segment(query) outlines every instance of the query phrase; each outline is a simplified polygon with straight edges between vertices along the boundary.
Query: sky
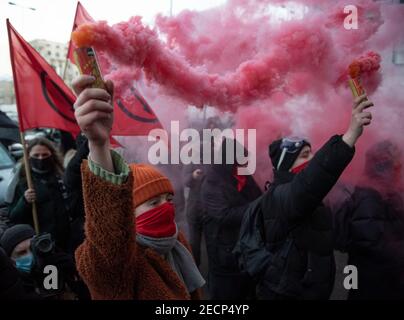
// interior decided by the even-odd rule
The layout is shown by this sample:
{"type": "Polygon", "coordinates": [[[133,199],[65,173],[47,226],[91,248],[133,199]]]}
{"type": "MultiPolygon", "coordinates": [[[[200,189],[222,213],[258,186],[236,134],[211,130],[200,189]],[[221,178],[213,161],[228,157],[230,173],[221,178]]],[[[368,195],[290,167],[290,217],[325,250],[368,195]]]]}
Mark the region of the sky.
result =
{"type": "MultiPolygon", "coordinates": [[[[60,42],[67,42],[70,37],[77,1],[75,0],[20,0],[10,1],[18,5],[10,5],[8,0],[0,0],[0,79],[7,78],[11,78],[12,73],[10,64],[7,31],[6,26],[6,19],[9,18],[11,23],[22,36],[28,41],[36,39],[43,39],[60,42]],[[34,7],[36,11],[28,9],[34,7]]],[[[138,15],[143,17],[144,21],[152,26],[157,13],[170,14],[170,0],[149,0],[145,1],[121,0],[106,1],[96,0],[82,0],[81,3],[95,20],[106,20],[111,24],[127,20],[132,16],[138,15]]],[[[173,4],[173,15],[185,9],[198,10],[203,10],[215,6],[223,4],[226,0],[172,0],[173,4]]]]}

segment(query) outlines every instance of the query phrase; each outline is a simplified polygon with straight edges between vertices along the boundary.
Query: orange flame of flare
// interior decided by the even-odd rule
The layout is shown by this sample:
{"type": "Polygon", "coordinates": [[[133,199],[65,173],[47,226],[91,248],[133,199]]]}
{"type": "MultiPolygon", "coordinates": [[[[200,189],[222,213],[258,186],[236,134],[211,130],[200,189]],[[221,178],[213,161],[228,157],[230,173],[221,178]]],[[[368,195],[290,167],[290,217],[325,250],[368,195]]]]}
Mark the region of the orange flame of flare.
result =
{"type": "Polygon", "coordinates": [[[361,67],[359,62],[355,60],[350,65],[348,69],[348,72],[350,76],[352,79],[356,79],[360,77],[361,73],[361,67]]]}
{"type": "Polygon", "coordinates": [[[93,40],[93,29],[91,25],[87,25],[85,24],[78,27],[74,32],[73,30],[72,35],[71,37],[73,42],[77,47],[81,47],[90,46],[93,40]]]}

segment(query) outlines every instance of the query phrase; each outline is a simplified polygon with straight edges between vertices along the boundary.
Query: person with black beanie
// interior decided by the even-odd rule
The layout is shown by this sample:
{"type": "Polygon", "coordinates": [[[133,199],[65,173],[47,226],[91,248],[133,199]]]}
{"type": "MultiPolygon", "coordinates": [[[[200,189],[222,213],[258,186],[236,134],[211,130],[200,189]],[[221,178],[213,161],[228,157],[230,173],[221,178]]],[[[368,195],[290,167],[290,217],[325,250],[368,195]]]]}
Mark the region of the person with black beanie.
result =
{"type": "Polygon", "coordinates": [[[364,95],[355,100],[352,115],[348,129],[344,135],[336,135],[330,138],[321,149],[313,155],[310,144],[306,139],[298,138],[284,138],[273,142],[269,148],[269,154],[273,165],[274,181],[261,199],[260,208],[262,212],[263,238],[266,248],[277,258],[277,263],[270,263],[264,269],[257,286],[257,295],[259,299],[280,300],[292,299],[299,300],[309,300],[328,299],[333,289],[335,273],[335,263],[333,253],[333,239],[331,210],[323,205],[323,200],[335,184],[354,156],[356,142],[363,132],[363,127],[371,123],[372,114],[364,110],[374,105],[364,95]]]}
{"type": "Polygon", "coordinates": [[[3,250],[2,265],[3,263],[3,278],[1,286],[3,293],[7,292],[11,292],[13,297],[11,295],[9,299],[22,299],[36,297],[36,284],[32,276],[32,274],[34,267],[34,257],[31,248],[31,241],[35,234],[35,232],[31,226],[27,224],[19,224],[7,229],[2,235],[0,239],[0,245],[3,250]],[[13,279],[11,283],[9,279],[13,279]]]}
{"type": "Polygon", "coordinates": [[[8,292],[11,294],[10,299],[35,299],[39,298],[52,300],[77,299],[87,299],[88,295],[87,290],[78,278],[78,274],[72,256],[61,251],[56,248],[52,239],[49,234],[44,233],[37,235],[31,226],[27,224],[19,224],[11,227],[4,232],[0,238],[0,248],[2,248],[2,252],[0,272],[0,296],[8,292]],[[55,266],[57,270],[57,289],[48,289],[44,287],[44,278],[48,275],[44,271],[46,266],[55,266]],[[50,242],[54,244],[49,246],[50,242]]]}

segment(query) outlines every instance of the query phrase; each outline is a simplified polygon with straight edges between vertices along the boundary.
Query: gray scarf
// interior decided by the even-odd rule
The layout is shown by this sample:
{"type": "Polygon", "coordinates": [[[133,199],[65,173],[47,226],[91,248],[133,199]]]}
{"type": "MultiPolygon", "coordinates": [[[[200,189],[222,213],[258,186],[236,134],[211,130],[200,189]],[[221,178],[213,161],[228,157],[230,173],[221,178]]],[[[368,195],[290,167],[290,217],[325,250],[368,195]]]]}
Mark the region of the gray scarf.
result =
{"type": "Polygon", "coordinates": [[[163,238],[157,238],[149,237],[139,234],[136,235],[136,240],[139,244],[153,249],[165,257],[168,262],[185,285],[189,293],[190,293],[201,287],[206,283],[199,271],[189,250],[181,243],[177,240],[178,232],[178,228],[176,234],[171,237],[163,238]]]}

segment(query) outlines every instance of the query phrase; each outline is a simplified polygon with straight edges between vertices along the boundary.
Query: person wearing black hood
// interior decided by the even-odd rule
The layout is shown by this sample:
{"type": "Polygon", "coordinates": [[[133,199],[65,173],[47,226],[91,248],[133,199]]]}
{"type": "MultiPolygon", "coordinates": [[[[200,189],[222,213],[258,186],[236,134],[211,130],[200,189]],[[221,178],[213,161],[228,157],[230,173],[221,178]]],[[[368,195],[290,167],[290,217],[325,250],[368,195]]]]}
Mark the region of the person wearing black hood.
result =
{"type": "Polygon", "coordinates": [[[363,132],[363,127],[371,123],[372,114],[363,110],[373,105],[364,95],[355,100],[349,127],[344,135],[335,135],[318,151],[313,155],[310,144],[306,139],[286,138],[275,141],[270,145],[269,152],[273,167],[274,181],[261,199],[260,209],[262,210],[263,232],[263,238],[266,247],[274,256],[278,258],[277,263],[269,263],[264,270],[257,287],[258,298],[263,299],[276,300],[293,299],[306,300],[329,299],[333,287],[335,272],[335,265],[333,249],[332,216],[330,210],[323,205],[323,200],[335,184],[354,156],[354,145],[363,132]]]}
{"type": "Polygon", "coordinates": [[[204,232],[207,248],[209,269],[208,274],[208,287],[210,299],[217,300],[251,299],[255,297],[255,287],[250,277],[240,271],[236,258],[232,252],[238,238],[243,217],[250,203],[263,194],[251,175],[238,175],[237,170],[240,164],[234,163],[226,163],[228,146],[232,146],[234,151],[228,151],[236,154],[237,142],[225,139],[222,143],[220,151],[222,158],[222,164],[213,164],[208,167],[201,188],[201,202],[205,212],[204,223],[204,232]]]}
{"type": "Polygon", "coordinates": [[[402,197],[403,191],[400,187],[401,177],[401,153],[398,147],[389,140],[384,140],[372,146],[366,153],[366,159],[364,177],[356,187],[335,215],[336,248],[348,254],[348,264],[356,267],[358,271],[358,289],[349,291],[348,300],[357,300],[380,299],[387,300],[404,298],[404,205],[402,197]]]}
{"type": "Polygon", "coordinates": [[[1,258],[2,268],[0,276],[0,296],[10,294],[9,299],[36,299],[40,298],[52,300],[86,298],[83,294],[83,289],[80,281],[78,281],[78,274],[72,257],[67,254],[49,246],[52,238],[45,238],[46,234],[36,235],[32,227],[26,224],[18,224],[7,229],[0,237],[0,246],[3,250],[1,258]],[[45,288],[44,284],[44,280],[48,273],[44,272],[45,267],[50,265],[57,267],[57,288],[45,288]]]}
{"type": "Polygon", "coordinates": [[[60,157],[52,143],[47,138],[37,138],[30,141],[27,148],[34,187],[34,189],[29,189],[25,175],[24,163],[22,166],[18,183],[14,192],[13,200],[9,205],[9,215],[10,219],[13,224],[28,224],[33,226],[32,209],[32,203],[36,201],[40,232],[49,232],[55,240],[58,247],[66,251],[70,234],[70,197],[63,181],[63,167],[60,157]]]}
{"type": "Polygon", "coordinates": [[[0,300],[37,300],[41,297],[34,292],[27,292],[22,279],[18,271],[13,262],[7,255],[5,251],[0,246],[0,300]]]}
{"type": "Polygon", "coordinates": [[[39,295],[36,294],[35,289],[35,285],[28,275],[31,271],[33,263],[33,256],[29,248],[31,239],[35,234],[34,230],[28,225],[18,225],[5,231],[0,238],[0,299],[2,300],[6,299],[11,300],[39,299],[39,295]]]}

